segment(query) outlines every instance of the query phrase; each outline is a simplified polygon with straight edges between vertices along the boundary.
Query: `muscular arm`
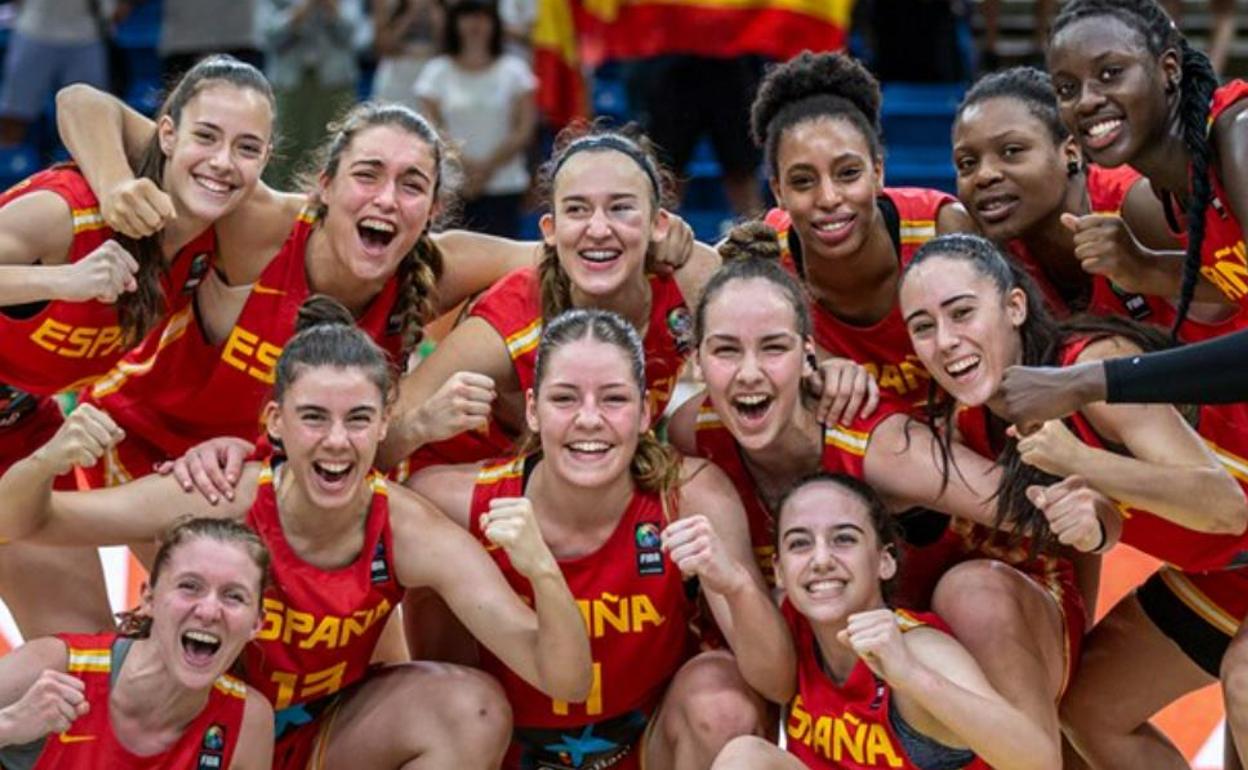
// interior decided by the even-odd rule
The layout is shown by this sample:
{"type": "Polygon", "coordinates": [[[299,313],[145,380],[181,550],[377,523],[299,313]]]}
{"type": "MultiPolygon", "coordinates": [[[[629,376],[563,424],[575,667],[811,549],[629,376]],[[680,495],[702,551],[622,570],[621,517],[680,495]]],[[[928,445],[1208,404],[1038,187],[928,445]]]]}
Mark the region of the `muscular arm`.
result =
{"type": "Polygon", "coordinates": [[[0,479],[0,498],[6,502],[0,512],[0,538],[25,540],[51,545],[119,545],[153,540],[185,515],[242,519],[254,496],[259,466],[253,463],[245,469],[235,498],[213,506],[197,491],[185,492],[173,477],[151,475],[122,486],[81,492],[56,492],[51,489],[56,473],[47,460],[37,452],[15,464],[0,479]]]}
{"type": "Polygon", "coordinates": [[[754,559],[750,543],[745,511],[728,478],[710,462],[687,460],[685,464],[686,481],[682,483],[680,494],[680,517],[697,514],[707,516],[729,555],[749,578],[740,582],[733,591],[719,593],[709,589],[703,581],[707,602],[720,628],[733,650],[739,670],[750,685],[772,701],[782,703],[791,698],[796,684],[796,653],[786,625],[768,591],[754,559]]]}
{"type": "Polygon", "coordinates": [[[259,692],[249,687],[247,691],[245,708],[237,745],[229,770],[269,770],[273,763],[274,741],[274,713],[271,705],[259,692]]]}
{"type": "Polygon", "coordinates": [[[0,209],[0,307],[31,302],[67,298],[66,285],[67,271],[64,266],[73,238],[72,216],[68,204],[56,194],[49,192],[34,192],[18,198],[0,209]]]}
{"type": "MultiPolygon", "coordinates": [[[[1132,456],[1128,457],[1079,443],[1065,462],[1068,471],[1079,473],[1101,492],[1121,502],[1144,509],[1186,528],[1201,532],[1240,533],[1248,526],[1248,504],[1241,489],[1171,405],[1116,405],[1097,403],[1085,406],[1082,412],[1097,431],[1108,440],[1125,446],[1132,456]]],[[[1110,339],[1090,345],[1081,358],[1081,362],[1132,352],[1126,344],[1110,339]]]]}
{"type": "Polygon", "coordinates": [[[540,574],[529,576],[534,595],[534,608],[528,607],[508,584],[495,563],[476,540],[417,495],[402,488],[391,491],[391,509],[399,582],[410,588],[428,586],[439,594],[462,623],[481,643],[528,683],[555,699],[578,702],[587,697],[592,683],[592,666],[589,643],[583,618],[554,559],[540,574]]]}
{"type": "Polygon", "coordinates": [[[127,106],[117,98],[85,84],[74,84],[61,89],[56,96],[57,127],[59,135],[94,191],[99,195],[134,177],[133,170],[149,142],[155,134],[155,123],[127,106]]]}
{"type": "Polygon", "coordinates": [[[1000,770],[1047,770],[1061,765],[1060,741],[1057,735],[1050,735],[996,692],[970,654],[952,637],[934,629],[917,628],[902,637],[916,663],[913,672],[902,679],[888,681],[894,690],[898,710],[907,722],[924,734],[948,745],[965,745],[991,766],[1000,770]]]}
{"type": "Polygon", "coordinates": [[[438,283],[438,299],[441,312],[447,312],[466,299],[484,290],[513,270],[537,264],[541,254],[541,244],[534,241],[518,241],[462,230],[452,230],[432,236],[444,257],[444,272],[438,283]]]}
{"type": "Polygon", "coordinates": [[[455,373],[463,371],[475,372],[492,378],[497,392],[515,392],[520,388],[503,338],[483,319],[473,317],[458,325],[415,370],[402,378],[387,435],[378,451],[378,464],[382,467],[390,467],[430,440],[429,416],[420,409],[455,373]]]}

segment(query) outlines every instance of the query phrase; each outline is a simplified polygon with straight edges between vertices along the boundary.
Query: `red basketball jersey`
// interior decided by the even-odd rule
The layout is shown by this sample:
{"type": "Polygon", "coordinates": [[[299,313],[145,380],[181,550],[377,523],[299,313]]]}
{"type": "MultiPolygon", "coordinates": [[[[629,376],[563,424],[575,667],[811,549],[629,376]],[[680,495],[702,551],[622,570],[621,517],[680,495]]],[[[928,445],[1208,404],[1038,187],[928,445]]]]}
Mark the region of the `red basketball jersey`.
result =
{"type": "MultiPolygon", "coordinates": [[[[751,541],[759,568],[769,581],[773,579],[772,558],[775,551],[776,534],[774,513],[768,508],[758,493],[754,478],[747,466],[738,443],[707,398],[697,416],[695,440],[697,456],[709,459],[725,473],[733,484],[745,508],[749,525],[751,541]]],[[[901,406],[882,404],[869,418],[855,420],[849,426],[834,424],[824,426],[824,445],[821,460],[821,470],[846,474],[862,480],[864,476],[863,463],[871,432],[886,418],[899,411],[901,406]]]]}
{"type": "MultiPolygon", "coordinates": [[[[817,302],[811,302],[814,337],[817,345],[832,355],[849,358],[865,366],[876,379],[883,394],[901,398],[905,403],[920,406],[927,394],[930,377],[913,351],[899,307],[895,304],[886,316],[873,325],[861,326],[844,322],[817,302]]],[[[956,201],[953,197],[941,191],[918,188],[886,188],[881,197],[889,200],[899,217],[899,231],[895,233],[899,247],[898,259],[903,270],[920,246],[937,236],[937,218],[941,208],[956,201]]],[[[792,252],[798,241],[790,235],[791,222],[785,212],[772,211],[766,220],[779,230],[788,264],[794,264],[792,252]]]]}
{"type": "MultiPolygon", "coordinates": [[[[32,394],[48,395],[86,385],[109,370],[125,353],[116,305],[96,301],[76,302],[56,300],[44,303],[34,313],[15,315],[0,310],[0,381],[32,394]]],[[[70,206],[73,219],[73,234],[68,263],[80,261],[113,236],[99,211],[98,201],[80,172],[71,165],[58,165],[34,175],[0,195],[0,207],[30,193],[45,191],[58,195],[70,206]]],[[[186,305],[207,270],[216,243],[211,227],[184,247],[161,278],[168,312],[186,305]]],[[[129,301],[130,297],[124,294],[120,301],[129,301]]]]}
{"type": "MultiPolygon", "coordinates": [[[[517,728],[580,728],[637,710],[648,712],[657,706],[677,669],[696,652],[696,641],[689,628],[696,609],[688,597],[680,571],[660,548],[660,534],[668,521],[658,495],[637,491],[610,537],[593,553],[558,561],[562,573],[583,614],[590,635],[594,677],[592,692],[585,703],[557,702],[529,685],[494,657],[483,650],[483,668],[499,680],[507,694],[517,728]]],[[[485,540],[479,521],[494,498],[524,496],[525,457],[486,463],[479,472],[471,504],[471,532],[483,542],[514,590],[531,604],[533,595],[529,582],[512,567],[504,551],[485,540]]]]}
{"type": "MultiPolygon", "coordinates": [[[[1200,532],[1180,526],[1145,510],[1122,506],[1124,517],[1121,541],[1185,570],[1197,571],[1222,569],[1248,564],[1248,534],[1230,535],[1200,532]]],[[[1248,432],[1248,411],[1243,404],[1202,406],[1197,430],[1224,466],[1248,493],[1248,491],[1248,432]]],[[[1067,419],[1073,431],[1086,445],[1104,449],[1106,444],[1086,418],[1077,412],[1067,419]]],[[[1092,336],[1069,340],[1061,352],[1060,365],[1071,366],[1087,346],[1096,340],[1092,336]]]]}
{"type": "MultiPolygon", "coordinates": [[[[838,684],[824,671],[817,641],[809,622],[786,601],[782,606],[782,612],[792,632],[798,656],[798,692],[789,706],[785,726],[787,750],[813,770],[873,770],[877,768],[898,768],[920,770],[910,759],[890,720],[891,687],[871,671],[865,662],[859,659],[844,683],[838,684]]],[[[949,628],[935,615],[897,610],[896,615],[903,634],[924,625],[949,634],[949,628]]],[[[977,758],[965,767],[977,770],[988,767],[977,758]]]]}
{"type": "Polygon", "coordinates": [[[286,540],[279,518],[273,471],[267,467],[261,475],[255,501],[247,515],[247,524],[257,532],[272,554],[271,583],[263,595],[264,624],[253,643],[245,648],[242,659],[246,681],[266,695],[277,710],[334,694],[364,677],[389,614],[402,598],[404,590],[395,577],[386,480],[378,474],[371,475],[372,500],[365,524],[364,544],[353,563],[328,571],[304,562],[286,540]]]}
{"type": "MultiPolygon", "coordinates": [[[[1215,168],[1211,168],[1208,175],[1213,189],[1213,200],[1205,212],[1205,236],[1202,245],[1202,275],[1242,308],[1248,305],[1248,250],[1245,245],[1244,224],[1239,222],[1230,206],[1229,199],[1221,176],[1215,168]]],[[[1226,83],[1214,92],[1208,121],[1210,126],[1229,108],[1248,96],[1248,81],[1236,79],[1226,83]]]]}
{"type": "MultiPolygon", "coordinates": [[[[650,321],[643,341],[647,395],[654,423],[661,418],[670,399],[680,372],[692,348],[692,319],[677,281],[671,277],[651,274],[648,278],[652,297],[650,321]]],[[[543,329],[540,284],[536,267],[526,267],[514,271],[501,279],[481,296],[471,308],[470,314],[486,321],[504,340],[522,390],[532,387],[535,375],[536,353],[543,329]]],[[[514,436],[492,419],[486,430],[470,431],[443,441],[421,447],[398,473],[400,479],[428,465],[473,463],[507,454],[512,448],[514,436]]]]}
{"type": "MultiPolygon", "coordinates": [[[[306,244],[315,227],[314,218],[302,214],[279,252],[275,255],[252,288],[236,324],[222,344],[211,344],[203,334],[192,304],[176,313],[91,388],[86,399],[107,410],[128,433],[140,438],[172,457],[180,456],[192,446],[213,437],[229,435],[252,439],[260,433],[260,414],[274,382],[275,367],[284,345],[293,336],[298,309],[310,293],[307,281],[306,244]]],[[[356,323],[394,358],[401,351],[400,319],[393,314],[398,285],[392,277],[356,323]]]]}
{"type": "Polygon", "coordinates": [[[175,768],[227,770],[238,742],[246,703],[246,687],[238,680],[228,676],[221,676],[215,684],[205,707],[185,729],[177,742],[163,753],[149,756],[137,756],[121,745],[112,729],[109,710],[109,695],[114,662],[113,646],[119,637],[115,633],[93,634],[62,634],[57,636],[69,647],[68,673],[82,680],[90,710],[74,721],[68,731],[47,737],[33,770],[71,769],[78,770],[168,770],[175,768]]]}

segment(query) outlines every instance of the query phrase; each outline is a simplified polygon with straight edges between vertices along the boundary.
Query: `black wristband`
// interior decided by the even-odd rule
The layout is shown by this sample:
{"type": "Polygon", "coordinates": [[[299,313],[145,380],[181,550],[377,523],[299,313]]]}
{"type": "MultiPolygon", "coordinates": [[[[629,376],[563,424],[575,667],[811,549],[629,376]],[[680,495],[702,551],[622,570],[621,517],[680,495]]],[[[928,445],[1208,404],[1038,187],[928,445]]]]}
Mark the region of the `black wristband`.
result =
{"type": "Polygon", "coordinates": [[[1097,521],[1100,532],[1100,540],[1096,547],[1088,553],[1099,554],[1106,548],[1107,541],[1108,539],[1107,530],[1103,520],[1098,517],[1097,521]]]}

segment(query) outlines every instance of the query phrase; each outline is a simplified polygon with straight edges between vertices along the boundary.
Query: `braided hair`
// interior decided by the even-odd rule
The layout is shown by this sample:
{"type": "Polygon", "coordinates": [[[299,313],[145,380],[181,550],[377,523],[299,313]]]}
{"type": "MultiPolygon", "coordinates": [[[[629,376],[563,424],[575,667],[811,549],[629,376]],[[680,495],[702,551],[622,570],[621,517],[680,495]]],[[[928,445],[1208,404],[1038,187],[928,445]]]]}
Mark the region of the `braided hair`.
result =
{"type": "Polygon", "coordinates": [[[1180,54],[1181,77],[1178,86],[1178,111],[1182,141],[1190,157],[1192,187],[1185,213],[1187,220],[1187,243],[1179,303],[1173,330],[1175,337],[1188,314],[1200,273],[1202,248],[1205,235],[1205,214],[1213,199],[1213,187],[1210,179],[1213,151],[1209,142],[1209,119],[1212,97],[1219,81],[1207,56],[1192,46],[1156,0],[1071,0],[1063,5],[1053,24],[1050,41],[1063,29],[1075,22],[1094,17],[1111,16],[1138,33],[1147,51],[1157,58],[1170,49],[1180,54]]]}
{"type": "MultiPolygon", "coordinates": [[[[326,178],[332,179],[337,175],[342,156],[359,133],[372,127],[389,126],[398,128],[418,138],[432,148],[437,172],[433,193],[435,198],[452,198],[450,181],[458,178],[457,160],[443,139],[426,119],[408,107],[395,103],[364,102],[353,106],[340,120],[329,124],[331,136],[320,152],[321,162],[316,164],[326,178]]],[[[438,306],[436,288],[443,271],[444,259],[441,251],[432,239],[428,227],[400,262],[394,275],[400,289],[393,313],[400,319],[402,345],[399,360],[405,360],[424,337],[424,324],[437,316],[438,306]]],[[[327,207],[315,191],[312,195],[315,214],[318,220],[324,217],[327,207]]],[[[313,190],[318,189],[307,180],[304,185],[313,190]]]]}

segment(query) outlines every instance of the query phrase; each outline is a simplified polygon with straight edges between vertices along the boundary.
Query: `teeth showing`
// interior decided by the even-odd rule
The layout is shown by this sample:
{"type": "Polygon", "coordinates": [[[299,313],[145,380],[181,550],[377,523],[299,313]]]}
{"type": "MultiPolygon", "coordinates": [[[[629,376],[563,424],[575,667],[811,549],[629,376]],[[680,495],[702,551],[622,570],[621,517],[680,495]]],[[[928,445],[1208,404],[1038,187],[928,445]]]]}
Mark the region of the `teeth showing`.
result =
{"type": "Polygon", "coordinates": [[[770,398],[765,394],[751,394],[738,396],[735,399],[736,403],[746,406],[757,406],[766,402],[770,398]]]}
{"type": "Polygon", "coordinates": [[[953,376],[957,376],[970,370],[980,363],[980,357],[976,355],[970,355],[947,364],[945,368],[948,373],[953,376]]]}
{"type": "Polygon", "coordinates": [[[605,442],[597,441],[582,441],[578,442],[574,442],[568,445],[573,451],[589,453],[597,453],[606,452],[611,446],[605,442]]]}
{"type": "Polygon", "coordinates": [[[618,257],[620,252],[616,250],[587,250],[580,252],[580,256],[584,259],[591,262],[605,262],[610,261],[618,257]]]}
{"type": "Polygon", "coordinates": [[[845,586],[845,581],[838,579],[825,579],[813,581],[805,586],[806,590],[809,594],[816,595],[829,592],[841,591],[845,586]]]}
{"type": "Polygon", "coordinates": [[[1122,124],[1122,120],[1118,119],[1111,119],[1098,122],[1086,129],[1086,134],[1092,138],[1099,138],[1104,136],[1116,129],[1122,124]]]}
{"type": "Polygon", "coordinates": [[[196,175],[195,179],[200,185],[214,192],[221,193],[226,193],[231,189],[230,185],[211,178],[196,175]]]}
{"type": "Polygon", "coordinates": [[[318,466],[322,469],[330,473],[337,474],[346,472],[352,465],[348,462],[331,463],[327,462],[317,462],[318,466]]]}
{"type": "Polygon", "coordinates": [[[360,227],[383,233],[395,233],[395,226],[391,223],[380,219],[368,217],[362,220],[359,224],[360,227]]]}
{"type": "Polygon", "coordinates": [[[979,207],[981,211],[990,213],[1006,207],[1014,202],[1015,199],[1011,197],[998,197],[981,202],[979,207]]]}
{"type": "Polygon", "coordinates": [[[220,638],[213,634],[201,631],[192,630],[185,632],[184,637],[188,640],[203,644],[214,645],[219,645],[221,642],[220,638]]]}
{"type": "Polygon", "coordinates": [[[820,232],[829,233],[842,231],[852,224],[853,219],[846,219],[846,220],[823,222],[814,225],[814,229],[820,232]]]}

